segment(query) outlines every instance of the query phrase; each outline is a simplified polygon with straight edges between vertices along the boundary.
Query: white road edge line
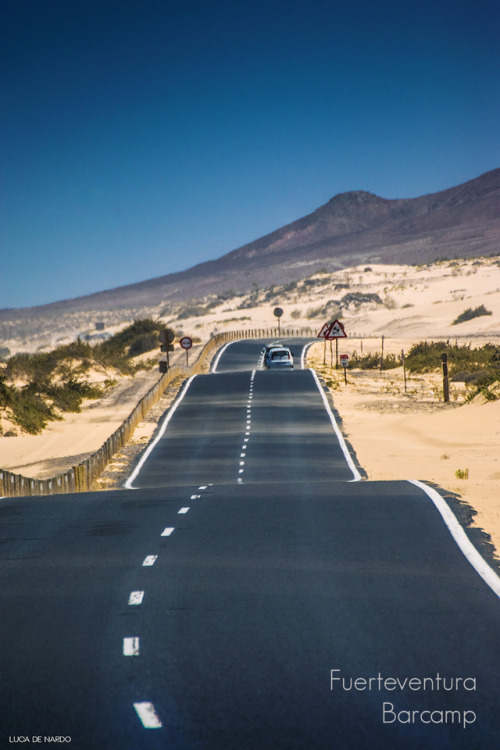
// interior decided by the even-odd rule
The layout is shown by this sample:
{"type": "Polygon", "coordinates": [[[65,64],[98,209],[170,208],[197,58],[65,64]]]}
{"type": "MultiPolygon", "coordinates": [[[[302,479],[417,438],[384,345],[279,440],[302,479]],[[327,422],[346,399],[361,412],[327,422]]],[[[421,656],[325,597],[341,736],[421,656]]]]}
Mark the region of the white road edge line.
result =
{"type": "Polygon", "coordinates": [[[476,571],[497,596],[500,597],[500,578],[497,574],[488,564],[476,549],[469,539],[450,508],[442,496],[433,488],[417,480],[406,480],[423,490],[433,502],[443,519],[455,541],[466,558],[476,571]]]}
{"type": "Polygon", "coordinates": [[[211,370],[212,373],[215,373],[217,369],[220,359],[222,355],[229,346],[235,343],[237,343],[237,341],[230,341],[225,344],[219,351],[212,365],[211,370]]]}
{"type": "Polygon", "coordinates": [[[184,398],[192,381],[195,379],[196,375],[192,375],[187,381],[177,399],[171,407],[162,424],[158,434],[154,440],[150,444],[145,451],[137,465],[132,473],[123,486],[127,489],[134,489],[132,485],[150,454],[164,434],[168,425],[168,424],[176,410],[184,398]]]}
{"type": "Polygon", "coordinates": [[[303,369],[307,369],[305,365],[306,356],[309,349],[313,344],[313,343],[317,343],[315,341],[311,341],[303,347],[301,358],[301,368],[303,369]]]}
{"type": "Polygon", "coordinates": [[[141,702],[139,703],[133,703],[134,707],[145,729],[146,728],[162,728],[162,723],[157,714],[154,705],[150,702],[141,702]]]}
{"type": "Polygon", "coordinates": [[[354,476],[352,482],[361,480],[362,478],[352,459],[342,434],[338,426],[333,413],[328,402],[315,370],[311,368],[312,373],[328,414],[341,448],[344,454],[347,463],[354,476]]]}

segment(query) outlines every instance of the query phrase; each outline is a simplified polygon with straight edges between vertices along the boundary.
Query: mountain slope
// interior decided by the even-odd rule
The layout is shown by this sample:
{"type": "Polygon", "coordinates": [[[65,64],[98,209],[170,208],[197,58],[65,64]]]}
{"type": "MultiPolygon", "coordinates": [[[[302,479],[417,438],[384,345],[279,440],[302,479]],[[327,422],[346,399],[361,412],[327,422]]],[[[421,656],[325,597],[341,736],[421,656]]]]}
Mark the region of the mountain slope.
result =
{"type": "Polygon", "coordinates": [[[217,259],[197,265],[185,271],[114,289],[38,307],[0,311],[0,321],[75,313],[79,311],[126,311],[132,315],[136,309],[144,309],[171,302],[197,298],[227,290],[247,291],[253,284],[266,285],[304,278],[320,268],[333,270],[361,263],[421,264],[440,258],[463,258],[500,253],[500,169],[496,169],[468,182],[447,190],[413,199],[387,200],[368,192],[358,191],[339,194],[312,213],[292,223],[217,259]]]}

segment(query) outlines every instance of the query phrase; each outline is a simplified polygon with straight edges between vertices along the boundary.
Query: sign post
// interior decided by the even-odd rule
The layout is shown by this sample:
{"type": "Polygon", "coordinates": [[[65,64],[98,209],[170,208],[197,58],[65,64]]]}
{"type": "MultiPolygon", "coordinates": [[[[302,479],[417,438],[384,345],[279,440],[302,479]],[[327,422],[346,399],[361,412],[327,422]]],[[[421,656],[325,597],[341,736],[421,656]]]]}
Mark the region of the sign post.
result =
{"type": "Polygon", "coordinates": [[[173,342],[175,338],[175,332],[171,329],[164,328],[160,331],[159,335],[159,339],[161,343],[161,351],[166,353],[166,359],[160,359],[159,366],[160,372],[165,373],[169,368],[169,351],[173,351],[173,342]]]}
{"type": "Polygon", "coordinates": [[[187,336],[185,336],[180,339],[180,345],[186,352],[186,366],[188,366],[188,354],[189,350],[192,346],[193,343],[191,338],[187,336]]]}
{"type": "Polygon", "coordinates": [[[280,335],[280,318],[282,317],[283,313],[283,309],[279,307],[276,307],[273,312],[274,316],[277,318],[278,322],[278,338],[280,335]]]}
{"type": "Polygon", "coordinates": [[[324,360],[323,364],[326,364],[326,340],[330,341],[331,366],[333,366],[332,357],[331,340],[336,339],[336,369],[338,369],[338,338],[347,338],[344,326],[339,320],[335,320],[330,323],[325,323],[318,334],[318,338],[324,338],[324,360]]]}
{"type": "Polygon", "coordinates": [[[340,357],[340,362],[342,366],[344,369],[344,374],[345,384],[347,384],[347,374],[346,376],[348,366],[349,364],[349,356],[346,354],[341,354],[340,357]]]}

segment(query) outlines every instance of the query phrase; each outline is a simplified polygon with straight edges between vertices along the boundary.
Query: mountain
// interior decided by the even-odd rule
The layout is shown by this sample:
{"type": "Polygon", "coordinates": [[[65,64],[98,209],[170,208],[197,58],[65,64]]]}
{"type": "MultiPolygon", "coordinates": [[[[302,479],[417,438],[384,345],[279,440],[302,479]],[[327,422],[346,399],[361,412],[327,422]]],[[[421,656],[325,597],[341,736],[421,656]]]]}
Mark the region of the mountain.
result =
{"type": "Polygon", "coordinates": [[[199,264],[185,271],[73,299],[36,307],[0,311],[0,323],[97,311],[101,314],[122,312],[123,317],[132,317],[159,306],[230,290],[246,292],[255,284],[263,286],[305,278],[320,269],[336,270],[353,265],[378,262],[411,265],[427,263],[440,258],[464,258],[500,254],[500,169],[496,169],[468,182],[444,191],[413,199],[388,200],[362,190],[339,194],[312,213],[290,224],[215,260],[199,264]]]}

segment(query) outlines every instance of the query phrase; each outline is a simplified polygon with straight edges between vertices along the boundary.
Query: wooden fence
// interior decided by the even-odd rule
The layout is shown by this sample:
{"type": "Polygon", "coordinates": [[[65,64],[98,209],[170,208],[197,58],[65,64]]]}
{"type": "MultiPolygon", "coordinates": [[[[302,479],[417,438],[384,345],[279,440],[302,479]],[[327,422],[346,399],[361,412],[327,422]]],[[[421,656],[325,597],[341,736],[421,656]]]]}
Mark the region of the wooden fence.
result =
{"type": "MultiPolygon", "coordinates": [[[[195,362],[191,366],[175,365],[160,377],[157,382],[138,403],[126,420],[106,441],[101,448],[84,461],[65,472],[44,480],[31,478],[0,469],[0,496],[17,496],[58,494],[90,491],[95,480],[104,470],[111,459],[130,439],[137,425],[158,401],[170,383],[180,376],[189,377],[202,371],[214,351],[227,342],[250,338],[266,338],[278,336],[278,328],[267,328],[225,332],[214,335],[203,348],[195,362]]],[[[280,338],[308,335],[310,331],[288,329],[280,331],[280,338]]]]}

